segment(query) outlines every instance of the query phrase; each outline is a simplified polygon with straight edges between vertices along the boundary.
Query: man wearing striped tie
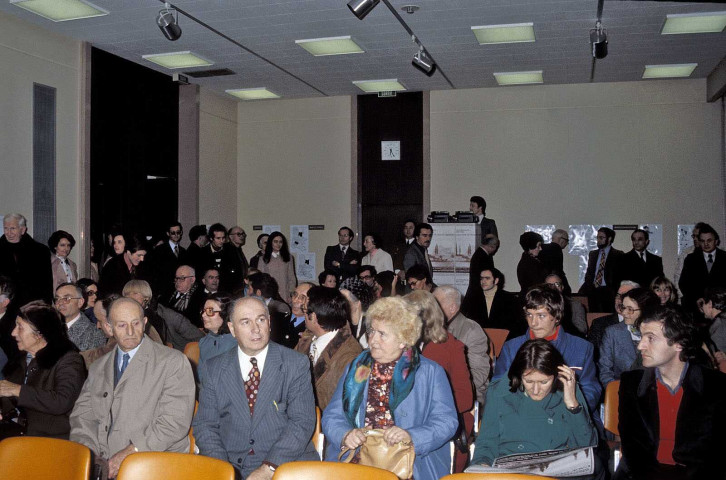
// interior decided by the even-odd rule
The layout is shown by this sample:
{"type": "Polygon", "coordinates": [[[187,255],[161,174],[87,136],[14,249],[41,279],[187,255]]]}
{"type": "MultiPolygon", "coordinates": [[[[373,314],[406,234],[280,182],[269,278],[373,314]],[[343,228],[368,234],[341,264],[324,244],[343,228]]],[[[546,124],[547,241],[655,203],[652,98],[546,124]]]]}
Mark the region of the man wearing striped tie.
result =
{"type": "Polygon", "coordinates": [[[587,269],[584,282],[580,288],[578,293],[588,295],[589,312],[605,312],[612,313],[617,282],[615,277],[616,273],[616,267],[623,252],[611,246],[615,237],[615,231],[607,227],[601,227],[597,233],[597,250],[590,251],[587,269]]]}

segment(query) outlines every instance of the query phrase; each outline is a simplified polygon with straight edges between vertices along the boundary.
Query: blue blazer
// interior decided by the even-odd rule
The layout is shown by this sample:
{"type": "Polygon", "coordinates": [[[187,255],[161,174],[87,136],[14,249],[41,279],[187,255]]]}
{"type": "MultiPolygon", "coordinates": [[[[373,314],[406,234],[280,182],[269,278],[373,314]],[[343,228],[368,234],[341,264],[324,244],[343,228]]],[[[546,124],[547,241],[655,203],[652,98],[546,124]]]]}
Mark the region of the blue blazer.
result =
{"type": "Polygon", "coordinates": [[[598,363],[599,371],[599,377],[603,387],[615,380],[619,380],[622,373],[629,370],[637,358],[637,351],[634,345],[626,324],[624,322],[609,326],[606,330],[599,348],[599,359],[598,363]]]}
{"type": "MultiPolygon", "coordinates": [[[[435,480],[449,473],[451,457],[448,441],[452,438],[458,427],[458,419],[450,383],[443,368],[431,360],[420,357],[421,362],[416,372],[415,382],[412,390],[393,412],[396,426],[406,430],[412,438],[416,456],[414,464],[414,479],[419,480],[435,480]]],[[[345,415],[342,403],[343,386],[348,368],[341,378],[331,401],[323,413],[322,428],[327,440],[326,461],[337,461],[344,435],[353,428],[361,428],[364,424],[368,390],[366,387],[358,418],[357,425],[351,425],[345,415]]]]}
{"type": "MultiPolygon", "coordinates": [[[[599,415],[598,410],[602,388],[597,378],[595,364],[593,360],[593,345],[584,339],[568,334],[560,327],[558,338],[552,342],[556,349],[560,352],[568,366],[582,367],[582,370],[575,370],[578,381],[594,419],[599,422],[599,415]]],[[[496,362],[493,380],[506,375],[519,348],[530,338],[529,328],[525,334],[510,340],[505,343],[496,362]]]]}
{"type": "Polygon", "coordinates": [[[195,439],[201,454],[230,462],[245,478],[265,461],[277,465],[298,460],[320,460],[311,442],[316,422],[315,408],[309,360],[306,356],[270,341],[252,418],[245,393],[244,383],[238,360],[238,348],[233,349],[210,359],[200,366],[205,371],[200,377],[203,381],[200,393],[198,411],[193,423],[195,439]]]}

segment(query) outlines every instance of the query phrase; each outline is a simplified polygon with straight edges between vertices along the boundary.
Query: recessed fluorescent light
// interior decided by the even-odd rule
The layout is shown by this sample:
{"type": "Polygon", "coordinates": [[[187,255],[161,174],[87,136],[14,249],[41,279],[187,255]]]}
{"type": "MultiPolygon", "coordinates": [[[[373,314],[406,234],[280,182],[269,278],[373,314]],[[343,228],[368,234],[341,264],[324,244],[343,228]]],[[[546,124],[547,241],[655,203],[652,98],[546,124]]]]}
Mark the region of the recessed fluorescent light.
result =
{"type": "Polygon", "coordinates": [[[65,21],[107,15],[108,11],[84,0],[10,0],[10,3],[55,22],[65,21]]]}
{"type": "Polygon", "coordinates": [[[477,39],[480,45],[504,43],[510,43],[535,42],[535,35],[533,27],[533,23],[526,23],[499,25],[477,26],[472,26],[471,28],[477,39]]]}
{"type": "Polygon", "coordinates": [[[365,92],[371,93],[383,91],[404,91],[407,89],[396,79],[386,79],[382,80],[374,80],[352,81],[353,84],[365,92]]]}
{"type": "Polygon", "coordinates": [[[707,13],[677,14],[670,14],[666,16],[666,21],[661,32],[663,35],[674,34],[704,33],[717,33],[723,31],[726,26],[726,12],[709,12],[707,13]]]}
{"type": "Polygon", "coordinates": [[[245,100],[252,100],[269,99],[280,98],[280,96],[270,91],[265,87],[255,87],[257,88],[237,89],[233,89],[225,90],[225,92],[240,99],[245,100]]]}
{"type": "Polygon", "coordinates": [[[494,73],[497,83],[501,86],[531,84],[543,84],[543,70],[538,71],[516,72],[502,72],[494,73]]]}
{"type": "Polygon", "coordinates": [[[642,78],[647,79],[658,78],[689,77],[697,66],[697,63],[691,63],[689,64],[656,65],[646,65],[642,78]]]}
{"type": "Polygon", "coordinates": [[[333,37],[314,39],[295,40],[295,43],[299,45],[310,53],[315,56],[339,55],[343,54],[364,53],[360,46],[353,41],[350,36],[342,36],[338,37],[333,37]]]}
{"type": "Polygon", "coordinates": [[[213,62],[189,51],[179,51],[181,52],[176,52],[157,54],[143,55],[142,58],[169,69],[189,68],[213,65],[213,62]]]}

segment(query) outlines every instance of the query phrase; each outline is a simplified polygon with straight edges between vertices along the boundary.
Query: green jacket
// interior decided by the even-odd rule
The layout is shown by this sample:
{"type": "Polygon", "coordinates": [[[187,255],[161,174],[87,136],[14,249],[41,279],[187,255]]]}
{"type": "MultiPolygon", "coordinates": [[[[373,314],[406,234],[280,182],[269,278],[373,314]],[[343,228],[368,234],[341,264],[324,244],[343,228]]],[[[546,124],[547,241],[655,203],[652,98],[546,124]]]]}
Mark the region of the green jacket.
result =
{"type": "Polygon", "coordinates": [[[567,410],[561,391],[554,392],[541,401],[533,401],[521,391],[509,392],[509,378],[503,377],[490,384],[487,394],[481,431],[475,442],[475,449],[472,464],[485,463],[490,466],[495,459],[508,455],[539,452],[548,450],[594,446],[597,444],[597,432],[590,417],[583,394],[578,387],[576,393],[578,401],[583,407],[579,413],[574,414],[567,410]]]}

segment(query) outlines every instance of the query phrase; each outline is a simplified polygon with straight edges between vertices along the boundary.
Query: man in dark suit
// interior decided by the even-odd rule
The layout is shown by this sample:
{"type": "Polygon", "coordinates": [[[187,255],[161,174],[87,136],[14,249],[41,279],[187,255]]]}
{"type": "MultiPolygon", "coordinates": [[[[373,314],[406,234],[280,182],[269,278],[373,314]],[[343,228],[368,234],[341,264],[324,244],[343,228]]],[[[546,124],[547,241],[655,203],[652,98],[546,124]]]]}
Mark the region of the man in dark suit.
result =
{"type": "Polygon", "coordinates": [[[569,243],[569,235],[567,231],[562,229],[556,229],[553,233],[551,239],[551,243],[543,244],[540,252],[537,258],[546,268],[548,272],[557,274],[560,278],[563,285],[562,292],[566,295],[571,295],[571,288],[564,271],[563,262],[564,258],[563,251],[569,243]]]}
{"type": "Polygon", "coordinates": [[[619,259],[623,252],[612,247],[615,236],[615,231],[607,227],[601,227],[597,233],[597,250],[589,252],[588,265],[584,281],[578,292],[588,296],[589,311],[594,312],[612,312],[615,293],[617,283],[616,272],[619,259]]]}
{"type": "Polygon", "coordinates": [[[230,270],[230,280],[232,284],[236,286],[238,290],[244,287],[244,279],[247,275],[249,264],[242,247],[246,244],[247,233],[239,226],[235,226],[229,229],[228,234],[229,241],[225,244],[225,248],[233,252],[230,256],[231,265],[230,270]]]}
{"type": "Polygon", "coordinates": [[[703,297],[706,288],[717,287],[726,287],[726,252],[718,248],[720,241],[718,233],[709,225],[704,225],[699,232],[699,241],[701,248],[697,249],[686,257],[678,286],[683,294],[682,305],[691,312],[697,312],[697,301],[703,297]]]}
{"type": "Polygon", "coordinates": [[[510,292],[504,290],[504,276],[498,269],[494,268],[490,270],[483,270],[480,274],[480,283],[484,296],[484,300],[479,318],[469,317],[475,320],[484,328],[496,328],[509,330],[508,339],[523,335],[527,329],[527,325],[524,315],[523,306],[518,296],[510,292]]]}
{"type": "Polygon", "coordinates": [[[410,246],[405,254],[403,264],[406,271],[414,265],[423,265],[428,271],[430,277],[433,277],[433,270],[427,249],[430,245],[433,233],[433,227],[427,223],[420,223],[416,225],[414,232],[415,241],[410,246]]]}
{"type": "Polygon", "coordinates": [[[641,339],[638,345],[645,368],[622,373],[619,394],[619,431],[621,439],[623,458],[614,478],[651,479],[692,479],[723,478],[724,470],[722,459],[724,442],[722,437],[726,427],[726,377],[723,373],[702,367],[692,360],[701,343],[689,319],[680,309],[668,306],[661,306],[640,318],[641,339]]]}
{"type": "Polygon", "coordinates": [[[0,239],[0,274],[9,278],[15,283],[16,303],[19,307],[33,300],[43,300],[49,303],[53,295],[53,283],[50,253],[47,247],[34,240],[27,232],[27,222],[24,216],[17,214],[8,214],[3,217],[4,234],[0,239]]]}
{"type": "Polygon", "coordinates": [[[404,238],[394,244],[393,251],[391,252],[394,266],[394,270],[400,271],[404,270],[403,261],[406,253],[409,247],[415,240],[414,234],[416,223],[413,219],[408,219],[404,221],[403,233],[404,238]]]}
{"type": "Polygon", "coordinates": [[[207,230],[204,225],[196,225],[190,229],[188,236],[191,242],[186,253],[186,263],[196,269],[201,266],[202,260],[201,258],[203,249],[208,243],[207,230]]]}
{"type": "Polygon", "coordinates": [[[645,288],[649,288],[651,281],[655,278],[663,275],[663,266],[661,257],[653,254],[647,250],[649,243],[649,233],[642,229],[635,229],[631,235],[633,249],[620,257],[619,263],[616,276],[618,285],[622,280],[630,280],[640,284],[645,288]]]}
{"type": "Polygon", "coordinates": [[[175,273],[174,284],[174,291],[163,304],[181,314],[197,327],[202,327],[201,310],[206,299],[206,295],[203,288],[196,282],[196,273],[194,269],[186,264],[178,267],[175,273]]]}
{"type": "Polygon", "coordinates": [[[327,247],[324,259],[324,269],[332,272],[337,276],[339,283],[343,280],[357,275],[360,259],[360,254],[357,250],[353,249],[350,245],[355,235],[352,229],[346,226],[340,228],[338,232],[339,244],[327,247]]]}
{"type": "Polygon", "coordinates": [[[186,262],[186,249],[180,245],[183,233],[182,224],[176,221],[169,224],[166,233],[169,240],[154,248],[150,257],[150,262],[153,267],[152,289],[155,293],[159,294],[163,297],[167,297],[171,292],[174,277],[177,268],[186,262]]]}
{"type": "Polygon", "coordinates": [[[470,199],[470,203],[469,210],[476,216],[481,227],[481,237],[483,238],[490,234],[498,236],[497,226],[494,220],[486,218],[486,202],[482,196],[472,196],[470,199]]]}
{"type": "Polygon", "coordinates": [[[198,265],[191,265],[199,272],[203,272],[210,268],[215,268],[219,271],[220,277],[220,290],[233,293],[243,289],[243,278],[238,275],[241,269],[236,253],[226,244],[227,230],[221,223],[216,223],[210,226],[208,233],[209,244],[201,250],[200,260],[198,265]]]}
{"type": "Polygon", "coordinates": [[[270,317],[264,302],[257,298],[245,297],[236,301],[231,309],[229,328],[237,341],[239,347],[209,360],[200,367],[206,371],[200,377],[205,379],[200,391],[199,408],[193,423],[194,435],[201,454],[231,463],[246,480],[270,480],[278,466],[291,461],[319,460],[311,441],[315,423],[315,404],[309,358],[270,341],[270,317]]]}
{"type": "Polygon", "coordinates": [[[481,311],[484,301],[483,292],[480,283],[480,275],[483,270],[492,270],[494,267],[493,257],[496,253],[500,245],[499,238],[492,234],[482,238],[482,244],[474,253],[470,261],[469,276],[469,284],[466,293],[462,302],[462,311],[470,318],[481,318],[481,311]],[[473,311],[473,316],[468,314],[473,311]]]}

